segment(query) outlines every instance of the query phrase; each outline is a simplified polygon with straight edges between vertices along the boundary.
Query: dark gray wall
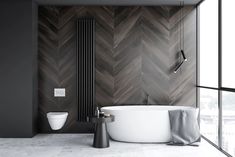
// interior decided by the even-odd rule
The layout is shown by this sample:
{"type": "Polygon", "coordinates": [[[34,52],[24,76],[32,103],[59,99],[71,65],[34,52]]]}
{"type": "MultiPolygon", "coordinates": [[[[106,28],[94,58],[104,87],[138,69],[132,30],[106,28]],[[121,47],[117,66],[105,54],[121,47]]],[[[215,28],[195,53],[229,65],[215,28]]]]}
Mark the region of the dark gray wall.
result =
{"type": "Polygon", "coordinates": [[[33,11],[32,4],[31,0],[16,1],[2,0],[0,2],[0,74],[0,137],[31,137],[34,135],[35,131],[33,117],[36,112],[37,101],[36,99],[37,91],[35,86],[37,81],[36,54],[36,41],[32,38],[37,29],[35,23],[33,20],[33,11]]]}
{"type": "Polygon", "coordinates": [[[154,7],[134,6],[124,7],[102,6],[75,6],[71,7],[45,6],[39,8],[39,107],[40,119],[39,124],[41,132],[51,132],[46,117],[46,113],[50,111],[68,111],[69,115],[68,120],[61,132],[86,132],[92,129],[84,123],[77,122],[78,107],[76,93],[76,21],[78,17],[90,16],[96,18],[96,104],[102,106],[113,105],[134,104],[138,105],[145,104],[147,95],[149,95],[149,104],[181,105],[196,106],[196,9],[191,6],[184,7],[185,37],[185,45],[184,49],[188,60],[177,74],[173,74],[173,70],[181,59],[179,53],[179,25],[181,20],[179,7],[154,7]],[[53,89],[57,87],[62,87],[66,88],[66,98],[57,98],[53,97],[53,89]]]}

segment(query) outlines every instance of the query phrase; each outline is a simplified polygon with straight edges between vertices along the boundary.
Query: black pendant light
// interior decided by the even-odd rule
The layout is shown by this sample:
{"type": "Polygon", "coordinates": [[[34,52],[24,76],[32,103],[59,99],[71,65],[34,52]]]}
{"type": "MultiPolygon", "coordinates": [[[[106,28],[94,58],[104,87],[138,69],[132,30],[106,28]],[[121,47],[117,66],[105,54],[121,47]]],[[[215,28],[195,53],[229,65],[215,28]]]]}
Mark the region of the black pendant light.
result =
{"type": "Polygon", "coordinates": [[[180,1],[180,25],[179,27],[180,31],[179,29],[180,33],[180,53],[183,58],[183,59],[176,67],[174,71],[174,73],[177,73],[180,68],[185,61],[187,61],[187,59],[184,52],[184,22],[183,18],[184,18],[183,12],[184,2],[182,1],[180,1]],[[183,37],[183,42],[182,40],[183,37]]]}

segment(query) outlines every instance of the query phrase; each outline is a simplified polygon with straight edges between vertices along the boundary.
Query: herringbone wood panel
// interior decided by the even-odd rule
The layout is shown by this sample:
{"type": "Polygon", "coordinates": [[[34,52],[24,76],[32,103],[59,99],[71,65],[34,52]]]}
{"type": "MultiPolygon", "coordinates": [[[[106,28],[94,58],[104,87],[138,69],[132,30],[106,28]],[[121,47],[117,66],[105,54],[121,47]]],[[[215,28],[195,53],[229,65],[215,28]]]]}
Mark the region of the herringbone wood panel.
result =
{"type": "Polygon", "coordinates": [[[143,33],[142,43],[143,45],[142,61],[143,81],[142,87],[145,93],[145,95],[149,95],[149,103],[154,104],[169,104],[169,88],[168,82],[169,84],[169,55],[170,57],[169,49],[170,45],[169,38],[169,20],[168,22],[169,17],[168,15],[169,11],[169,7],[143,7],[142,25],[143,33]]]}
{"type": "Polygon", "coordinates": [[[46,113],[49,111],[67,111],[71,114],[68,118],[68,122],[64,130],[70,126],[74,118],[76,118],[76,113],[77,106],[75,106],[76,102],[76,58],[73,56],[76,56],[76,36],[74,33],[74,29],[76,29],[74,24],[75,14],[71,12],[75,9],[68,7],[40,7],[39,10],[39,97],[40,129],[43,131],[48,130],[48,123],[46,117],[46,113]],[[58,87],[66,88],[66,98],[57,98],[53,97],[53,90],[58,87]]]}
{"type": "Polygon", "coordinates": [[[186,105],[195,105],[196,101],[196,18],[195,9],[189,6],[184,8],[185,18],[185,52],[188,60],[177,74],[174,74],[172,70],[180,60],[179,53],[179,35],[180,13],[179,7],[157,7],[131,6],[127,7],[87,6],[61,7],[45,6],[39,8],[39,92],[40,130],[43,132],[51,132],[46,117],[46,112],[51,111],[69,111],[69,117],[64,128],[61,132],[86,132],[91,130],[92,126],[82,123],[77,123],[77,113],[78,107],[76,93],[76,18],[91,16],[96,19],[96,104],[103,106],[107,105],[130,104],[144,104],[146,101],[146,96],[149,95],[149,104],[186,105]],[[66,87],[66,98],[53,98],[53,90],[56,87],[66,87]]]}
{"type": "Polygon", "coordinates": [[[141,7],[117,7],[114,11],[115,15],[114,19],[115,23],[114,28],[114,57],[115,61],[114,68],[114,104],[142,104],[141,76],[141,61],[142,63],[141,55],[142,51],[141,40],[141,7]]]}
{"type": "MultiPolygon", "coordinates": [[[[184,16],[185,20],[184,21],[184,37],[184,49],[188,59],[188,61],[184,63],[184,64],[180,71],[176,74],[171,74],[170,81],[170,93],[169,91],[170,99],[170,104],[173,105],[181,105],[196,106],[196,87],[195,89],[196,83],[196,39],[196,10],[192,7],[185,7],[183,11],[186,16],[184,16]]],[[[176,63],[180,61],[179,53],[176,53],[178,48],[179,44],[175,43],[175,40],[178,39],[179,35],[178,29],[180,20],[180,16],[179,11],[174,10],[176,9],[171,9],[169,22],[170,20],[170,41],[172,45],[170,51],[171,55],[170,56],[170,63],[176,63]]],[[[171,68],[175,66],[171,64],[171,68]]]]}
{"type": "Polygon", "coordinates": [[[185,105],[194,106],[196,103],[196,90],[195,86],[196,82],[196,18],[195,10],[191,7],[184,7],[183,12],[185,20],[184,21],[185,35],[184,39],[185,45],[184,49],[188,60],[177,74],[174,74],[172,70],[180,61],[179,51],[180,49],[180,23],[183,19],[180,15],[180,7],[143,7],[143,20],[142,24],[143,28],[143,52],[142,56],[143,74],[143,89],[147,95],[149,95],[151,104],[160,104],[181,105],[185,105]]]}

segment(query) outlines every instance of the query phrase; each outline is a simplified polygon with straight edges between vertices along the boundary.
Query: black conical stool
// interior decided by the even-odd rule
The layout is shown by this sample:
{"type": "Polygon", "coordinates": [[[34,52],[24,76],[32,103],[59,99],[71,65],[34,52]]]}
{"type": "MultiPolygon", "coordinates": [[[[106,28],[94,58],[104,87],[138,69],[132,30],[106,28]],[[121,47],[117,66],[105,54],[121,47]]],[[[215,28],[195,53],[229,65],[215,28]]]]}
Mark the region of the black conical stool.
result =
{"type": "Polygon", "coordinates": [[[98,148],[105,148],[109,147],[109,136],[107,132],[107,128],[106,123],[111,122],[115,121],[114,120],[114,116],[110,115],[111,116],[103,117],[92,117],[90,118],[90,122],[95,123],[95,130],[93,143],[93,147],[98,148]]]}

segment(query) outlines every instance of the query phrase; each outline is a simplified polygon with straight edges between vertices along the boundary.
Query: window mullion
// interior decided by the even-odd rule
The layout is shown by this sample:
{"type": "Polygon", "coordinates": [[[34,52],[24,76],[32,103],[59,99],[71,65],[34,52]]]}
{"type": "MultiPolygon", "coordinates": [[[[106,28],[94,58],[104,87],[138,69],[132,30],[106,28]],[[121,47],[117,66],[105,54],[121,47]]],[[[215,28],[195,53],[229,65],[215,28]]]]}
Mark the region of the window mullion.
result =
{"type": "Polygon", "coordinates": [[[218,145],[222,150],[222,128],[223,130],[222,125],[222,93],[221,89],[222,85],[222,1],[220,0],[218,0],[219,5],[218,6],[218,86],[219,90],[218,91],[218,112],[219,110],[218,117],[218,145]]]}

